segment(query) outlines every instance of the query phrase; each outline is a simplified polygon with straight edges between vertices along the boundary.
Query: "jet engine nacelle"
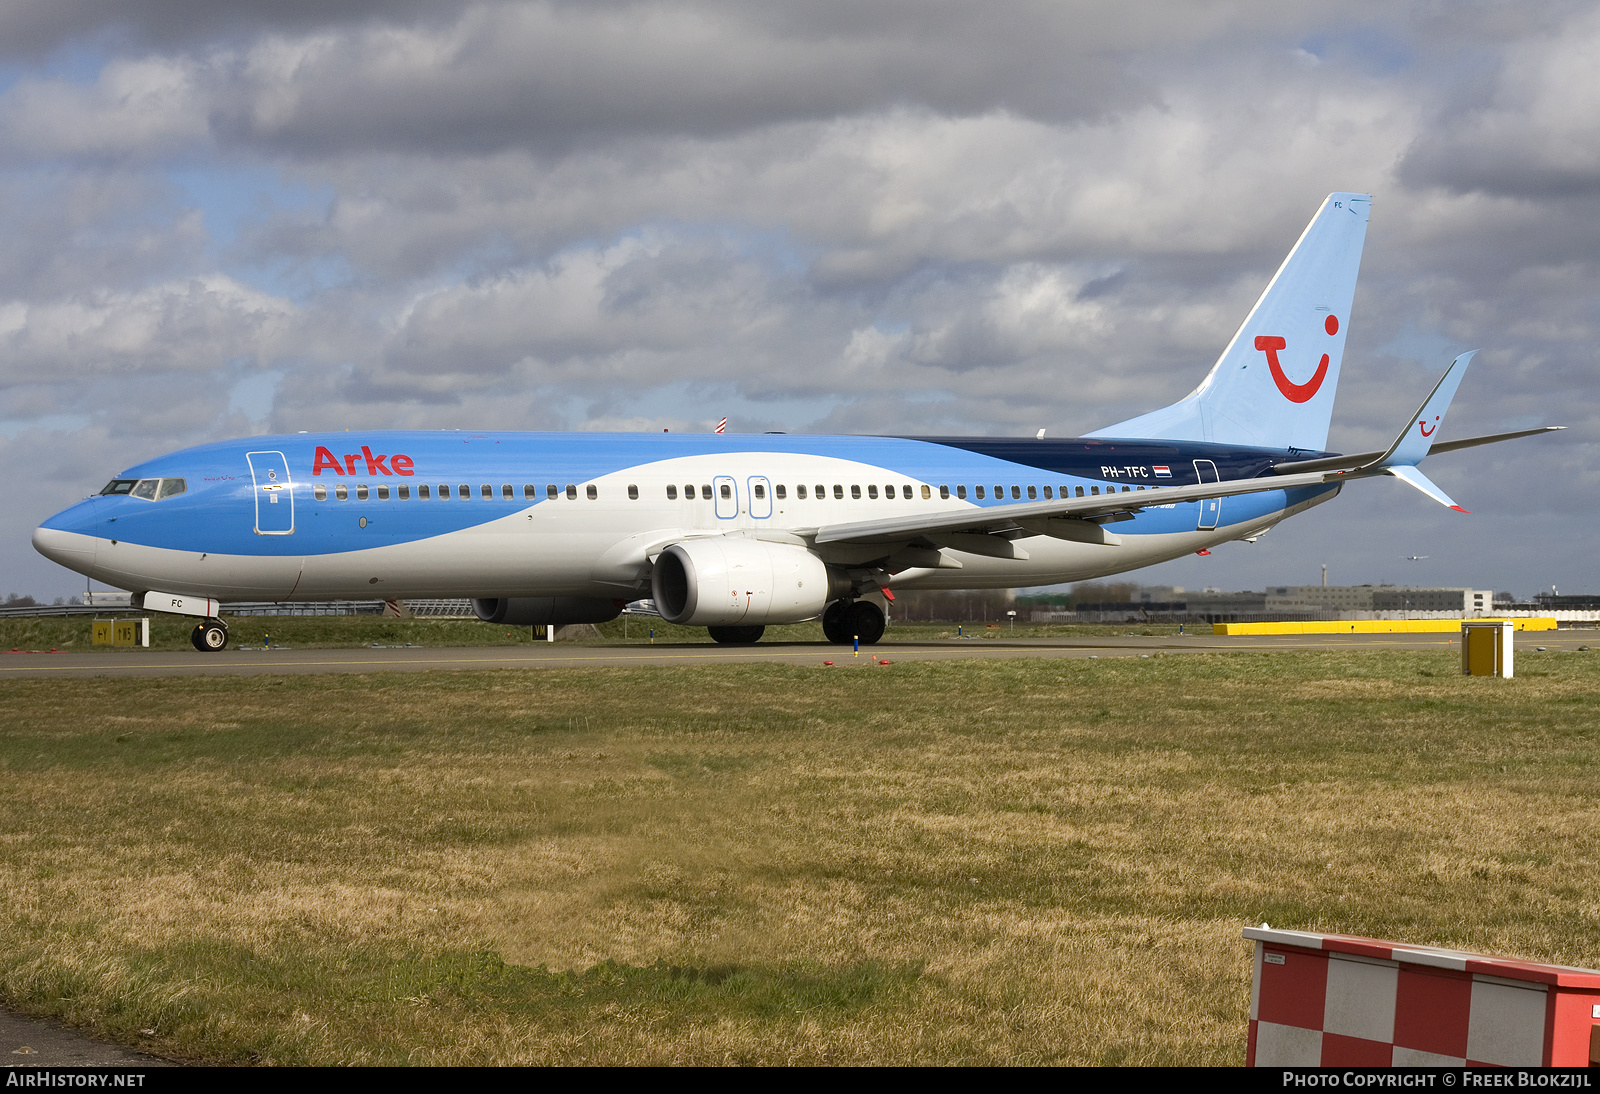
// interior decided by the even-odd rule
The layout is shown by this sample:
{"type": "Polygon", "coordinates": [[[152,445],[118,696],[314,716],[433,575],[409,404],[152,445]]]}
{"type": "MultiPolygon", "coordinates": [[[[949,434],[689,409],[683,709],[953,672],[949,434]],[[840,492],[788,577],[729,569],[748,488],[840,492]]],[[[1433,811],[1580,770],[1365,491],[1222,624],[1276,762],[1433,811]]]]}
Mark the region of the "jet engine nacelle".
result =
{"type": "Polygon", "coordinates": [[[622,602],[610,599],[578,597],[537,597],[527,598],[473,599],[472,604],[477,617],[483,622],[519,626],[554,625],[607,622],[621,614],[622,602]]]}
{"type": "Polygon", "coordinates": [[[657,557],[652,578],[652,594],[657,610],[670,623],[700,626],[794,623],[820,615],[831,600],[849,592],[848,583],[831,577],[823,561],[803,547],[748,539],[719,537],[689,540],[669,546],[657,557]]]}

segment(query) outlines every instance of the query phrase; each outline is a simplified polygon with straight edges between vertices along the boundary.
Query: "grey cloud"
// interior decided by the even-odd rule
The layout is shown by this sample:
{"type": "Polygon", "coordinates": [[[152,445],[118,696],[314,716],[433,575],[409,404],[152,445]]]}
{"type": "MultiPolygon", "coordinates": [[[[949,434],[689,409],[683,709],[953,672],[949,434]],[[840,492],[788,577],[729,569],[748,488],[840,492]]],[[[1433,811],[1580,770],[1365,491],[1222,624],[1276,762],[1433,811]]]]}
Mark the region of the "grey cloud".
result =
{"type": "Polygon", "coordinates": [[[112,6],[93,0],[13,0],[0,9],[0,57],[35,58],[87,39],[169,48],[207,42],[217,38],[269,30],[298,31],[370,20],[427,17],[448,18],[469,0],[233,0],[227,4],[200,0],[121,0],[112,6]]]}
{"type": "Polygon", "coordinates": [[[1600,71],[1593,62],[1600,44],[1600,14],[1588,5],[1548,32],[1528,35],[1509,45],[1487,101],[1444,118],[1439,126],[1421,135],[1400,166],[1400,176],[1412,186],[1436,186],[1455,192],[1480,190],[1488,193],[1533,198],[1600,195],[1600,71]]]}
{"type": "Polygon", "coordinates": [[[108,373],[185,371],[200,372],[217,369],[232,357],[264,350],[285,330],[293,310],[290,305],[219,275],[154,285],[134,292],[98,292],[72,298],[43,301],[0,301],[0,381],[25,381],[46,372],[57,382],[108,373]]]}

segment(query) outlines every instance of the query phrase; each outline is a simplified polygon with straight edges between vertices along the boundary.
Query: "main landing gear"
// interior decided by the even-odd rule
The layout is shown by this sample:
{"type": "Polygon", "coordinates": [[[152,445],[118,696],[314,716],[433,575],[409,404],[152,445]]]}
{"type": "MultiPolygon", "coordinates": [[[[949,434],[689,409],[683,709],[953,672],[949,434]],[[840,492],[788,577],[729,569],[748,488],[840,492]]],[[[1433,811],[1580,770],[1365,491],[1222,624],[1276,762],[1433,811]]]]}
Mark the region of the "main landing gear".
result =
{"type": "Polygon", "coordinates": [[[850,645],[858,636],[862,645],[874,645],[882,638],[885,628],[885,616],[875,603],[865,600],[852,601],[838,601],[829,606],[822,616],[823,633],[829,642],[838,645],[850,645]]]}
{"type": "Polygon", "coordinates": [[[711,626],[707,628],[710,637],[719,644],[738,645],[747,645],[757,643],[764,633],[764,626],[755,625],[751,626],[711,626]]]}
{"type": "Polygon", "coordinates": [[[191,641],[195,648],[202,652],[217,652],[226,648],[228,637],[228,627],[219,619],[207,618],[197,625],[191,635],[191,641]]]}

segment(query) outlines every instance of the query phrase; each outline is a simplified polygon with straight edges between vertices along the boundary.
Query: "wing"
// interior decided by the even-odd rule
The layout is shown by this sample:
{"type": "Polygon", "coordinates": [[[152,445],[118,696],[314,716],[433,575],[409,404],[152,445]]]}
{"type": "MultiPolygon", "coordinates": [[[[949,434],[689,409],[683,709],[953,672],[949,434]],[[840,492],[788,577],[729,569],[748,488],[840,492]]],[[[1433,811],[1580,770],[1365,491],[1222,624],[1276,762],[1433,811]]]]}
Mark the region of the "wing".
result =
{"type": "MultiPolygon", "coordinates": [[[[1355,454],[1287,462],[1274,465],[1274,472],[1280,474],[1295,474],[1323,470],[1352,470],[1374,464],[1382,460],[1386,453],[1381,450],[1355,454]]],[[[1433,444],[1428,454],[1435,455],[1565,429],[1565,426],[1544,426],[1528,429],[1473,437],[1433,444]]]]}
{"type": "MultiPolygon", "coordinates": [[[[818,526],[796,532],[819,545],[831,543],[878,544],[904,543],[923,537],[988,537],[998,549],[1001,541],[1041,534],[1086,542],[1115,543],[1116,539],[1103,531],[1103,525],[1127,519],[1147,507],[1323,484],[1348,477],[1339,473],[1314,472],[1176,487],[1158,487],[1106,495],[968,508],[948,513],[929,513],[818,526]]],[[[957,549],[975,548],[975,553],[1001,553],[983,550],[982,540],[961,544],[957,549]]]]}

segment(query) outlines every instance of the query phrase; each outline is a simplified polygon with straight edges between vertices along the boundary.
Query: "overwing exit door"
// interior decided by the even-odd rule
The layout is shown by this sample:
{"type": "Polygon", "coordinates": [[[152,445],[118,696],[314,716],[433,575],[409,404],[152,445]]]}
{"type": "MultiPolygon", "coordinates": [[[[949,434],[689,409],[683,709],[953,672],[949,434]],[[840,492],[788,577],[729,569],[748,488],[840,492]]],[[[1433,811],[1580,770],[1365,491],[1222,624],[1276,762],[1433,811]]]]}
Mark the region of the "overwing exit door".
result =
{"type": "Polygon", "coordinates": [[[735,480],[730,476],[714,476],[713,485],[715,496],[715,513],[718,519],[733,519],[738,517],[740,508],[735,480]]]}
{"type": "Polygon", "coordinates": [[[274,451],[248,452],[246,456],[252,473],[255,517],[254,532],[264,535],[286,535],[294,532],[294,504],[287,461],[281,452],[274,451]]]}

